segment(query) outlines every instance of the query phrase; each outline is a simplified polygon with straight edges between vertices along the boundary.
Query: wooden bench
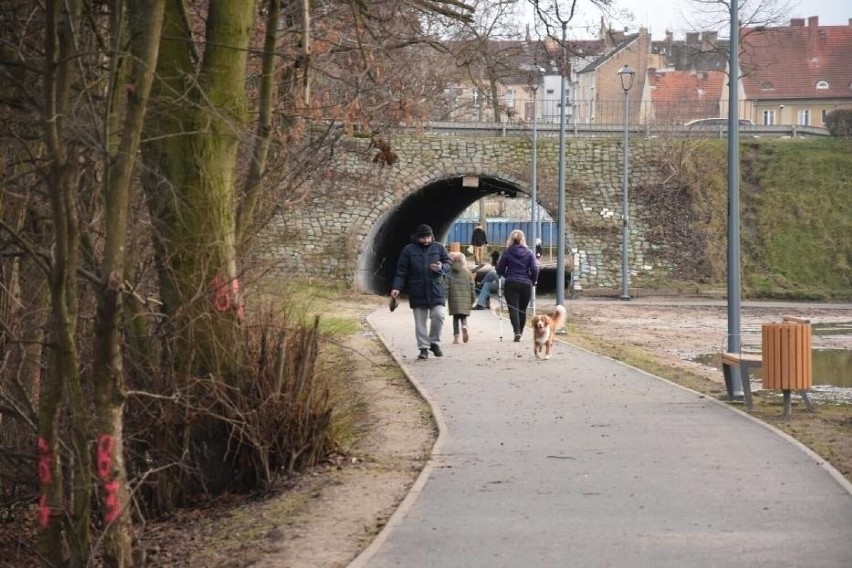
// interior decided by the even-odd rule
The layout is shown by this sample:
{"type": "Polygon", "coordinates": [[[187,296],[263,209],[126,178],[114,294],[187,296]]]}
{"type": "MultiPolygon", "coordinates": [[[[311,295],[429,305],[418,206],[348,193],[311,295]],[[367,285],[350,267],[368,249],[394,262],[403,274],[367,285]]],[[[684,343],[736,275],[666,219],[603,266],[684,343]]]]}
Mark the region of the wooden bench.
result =
{"type": "Polygon", "coordinates": [[[725,380],[726,385],[733,385],[733,369],[739,369],[741,374],[744,398],[748,409],[753,410],[753,402],[751,393],[749,372],[750,370],[762,367],[762,359],[760,354],[750,354],[722,352],[722,363],[725,380]]]}

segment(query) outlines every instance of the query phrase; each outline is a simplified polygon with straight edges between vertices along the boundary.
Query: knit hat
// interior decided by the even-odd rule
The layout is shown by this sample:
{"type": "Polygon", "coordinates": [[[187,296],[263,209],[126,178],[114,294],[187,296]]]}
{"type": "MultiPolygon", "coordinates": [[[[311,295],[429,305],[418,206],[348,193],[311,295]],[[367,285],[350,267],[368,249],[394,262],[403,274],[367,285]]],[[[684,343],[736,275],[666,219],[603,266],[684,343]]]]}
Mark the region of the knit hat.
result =
{"type": "Polygon", "coordinates": [[[429,236],[433,236],[433,232],[431,226],[424,224],[422,224],[417,227],[415,234],[415,237],[418,238],[429,236]]]}

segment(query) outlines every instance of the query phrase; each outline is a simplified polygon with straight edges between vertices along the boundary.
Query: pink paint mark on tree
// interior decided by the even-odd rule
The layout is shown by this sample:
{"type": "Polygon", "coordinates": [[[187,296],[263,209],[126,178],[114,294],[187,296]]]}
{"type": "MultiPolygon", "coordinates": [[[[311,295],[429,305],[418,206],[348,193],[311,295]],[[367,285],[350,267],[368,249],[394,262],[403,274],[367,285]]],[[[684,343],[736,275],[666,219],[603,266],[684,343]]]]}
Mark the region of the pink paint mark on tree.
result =
{"type": "Polygon", "coordinates": [[[98,438],[97,463],[97,472],[98,476],[102,481],[106,482],[111,478],[112,462],[112,457],[114,449],[114,441],[111,435],[107,434],[103,434],[98,438]]]}
{"type": "Polygon", "coordinates": [[[39,499],[38,506],[38,510],[39,524],[42,529],[46,529],[48,527],[50,519],[50,508],[47,502],[47,495],[43,492],[39,499]]]}
{"type": "Polygon", "coordinates": [[[45,487],[52,483],[52,469],[54,461],[53,453],[47,441],[42,437],[38,437],[37,442],[37,448],[39,457],[38,464],[38,469],[39,481],[42,487],[42,492],[38,504],[38,510],[39,524],[42,529],[46,529],[50,522],[51,512],[45,487]]]}
{"type": "Polygon", "coordinates": [[[239,280],[235,277],[232,281],[233,304],[236,306],[236,311],[237,317],[239,321],[243,321],[245,317],[245,309],[240,293],[240,287],[239,280]]]}
{"type": "Polygon", "coordinates": [[[210,284],[212,292],[212,304],[215,311],[222,313],[234,309],[239,320],[243,321],[245,314],[245,310],[241,300],[240,291],[240,285],[237,278],[230,280],[230,288],[228,285],[228,279],[222,275],[217,275],[212,280],[210,284]]]}
{"type": "Polygon", "coordinates": [[[114,480],[104,484],[104,488],[106,493],[105,500],[105,507],[104,518],[107,523],[111,523],[117,519],[119,515],[119,482],[114,480]]]}
{"type": "Polygon", "coordinates": [[[230,290],[226,287],[227,281],[222,275],[216,275],[211,282],[211,286],[213,290],[213,294],[212,301],[214,310],[221,313],[229,310],[231,306],[230,290]]]}
{"type": "Polygon", "coordinates": [[[97,455],[97,474],[99,478],[103,482],[105,495],[104,500],[104,518],[107,523],[111,523],[118,518],[120,510],[119,491],[119,482],[113,479],[113,457],[115,450],[115,442],[113,437],[108,434],[103,434],[98,438],[97,455]]]}

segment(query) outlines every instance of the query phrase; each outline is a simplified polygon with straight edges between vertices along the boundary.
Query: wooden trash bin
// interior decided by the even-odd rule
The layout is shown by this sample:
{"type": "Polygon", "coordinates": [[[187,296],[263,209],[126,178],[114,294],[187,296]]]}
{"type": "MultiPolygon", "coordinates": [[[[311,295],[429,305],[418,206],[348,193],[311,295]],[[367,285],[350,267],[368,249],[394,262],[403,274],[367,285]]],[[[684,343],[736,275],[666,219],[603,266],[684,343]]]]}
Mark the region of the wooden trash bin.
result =
{"type": "Polygon", "coordinates": [[[784,405],[784,418],[790,418],[792,410],[791,394],[792,390],[798,390],[809,410],[814,411],[806,392],[812,385],[812,338],[810,321],[785,317],[783,323],[762,324],[762,344],[763,388],[783,391],[784,405]]]}
{"type": "Polygon", "coordinates": [[[810,324],[801,323],[783,322],[783,323],[762,324],[762,346],[763,388],[781,390],[806,390],[811,388],[812,382],[812,340],[810,324]]]}
{"type": "Polygon", "coordinates": [[[449,245],[449,252],[461,252],[461,243],[459,242],[451,242],[449,245]]]}

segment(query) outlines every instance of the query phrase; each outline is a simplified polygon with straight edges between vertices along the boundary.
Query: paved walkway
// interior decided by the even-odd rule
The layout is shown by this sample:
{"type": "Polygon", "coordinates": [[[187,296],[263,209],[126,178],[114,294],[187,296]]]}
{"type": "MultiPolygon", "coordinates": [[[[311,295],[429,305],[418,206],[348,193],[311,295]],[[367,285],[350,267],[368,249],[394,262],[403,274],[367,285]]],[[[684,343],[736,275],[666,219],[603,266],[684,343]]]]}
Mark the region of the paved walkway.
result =
{"type": "Polygon", "coordinates": [[[413,567],[657,567],[852,567],[852,486],[837,472],[792,439],[720,403],[620,363],[559,341],[551,361],[534,360],[529,336],[514,344],[510,324],[489,311],[474,312],[470,319],[471,337],[469,344],[451,345],[451,321],[444,327],[444,357],[417,361],[412,314],[404,302],[397,311],[379,310],[368,319],[384,343],[433,408],[440,430],[433,456],[405,501],[370,547],[351,564],[349,568],[413,567]]]}

